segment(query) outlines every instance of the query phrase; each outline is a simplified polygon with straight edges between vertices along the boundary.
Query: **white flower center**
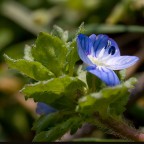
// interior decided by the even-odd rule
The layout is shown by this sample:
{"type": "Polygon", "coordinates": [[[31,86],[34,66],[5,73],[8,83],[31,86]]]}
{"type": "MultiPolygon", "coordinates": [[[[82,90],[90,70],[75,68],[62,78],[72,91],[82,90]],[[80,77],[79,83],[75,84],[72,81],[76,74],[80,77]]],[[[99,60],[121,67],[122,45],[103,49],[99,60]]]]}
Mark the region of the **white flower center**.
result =
{"type": "Polygon", "coordinates": [[[98,56],[98,58],[91,55],[86,56],[89,58],[91,62],[97,66],[101,66],[108,67],[110,66],[107,64],[107,62],[111,56],[112,55],[108,55],[105,57],[103,57],[99,58],[98,56]]]}
{"type": "Polygon", "coordinates": [[[92,63],[98,66],[104,66],[106,65],[102,62],[104,61],[100,61],[98,58],[91,56],[93,55],[88,55],[88,57],[91,61],[92,63]]]}

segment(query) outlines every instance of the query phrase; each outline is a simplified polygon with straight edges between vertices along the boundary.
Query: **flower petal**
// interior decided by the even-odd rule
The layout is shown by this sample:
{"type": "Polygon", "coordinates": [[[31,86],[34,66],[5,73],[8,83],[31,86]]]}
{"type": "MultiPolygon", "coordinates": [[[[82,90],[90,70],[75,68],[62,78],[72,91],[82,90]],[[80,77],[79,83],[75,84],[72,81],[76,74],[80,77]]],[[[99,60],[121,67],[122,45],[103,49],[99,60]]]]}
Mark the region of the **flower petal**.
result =
{"type": "Polygon", "coordinates": [[[127,68],[135,64],[139,59],[138,57],[134,56],[117,56],[119,57],[115,57],[108,59],[110,60],[107,60],[105,64],[106,64],[109,69],[115,70],[119,70],[127,68]]]}
{"type": "Polygon", "coordinates": [[[96,40],[96,36],[97,35],[93,34],[89,36],[89,39],[91,39],[91,43],[92,41],[93,45],[96,40]]]}
{"type": "Polygon", "coordinates": [[[95,42],[93,44],[95,55],[97,58],[99,54],[102,49],[106,47],[108,39],[108,36],[106,35],[100,34],[98,35],[97,36],[95,42]]]}
{"type": "Polygon", "coordinates": [[[57,111],[55,110],[57,109],[55,109],[48,105],[44,103],[40,102],[37,103],[36,113],[41,115],[44,114],[49,114],[57,111]]]}
{"type": "Polygon", "coordinates": [[[86,70],[91,73],[95,75],[99,78],[109,86],[114,86],[120,84],[119,78],[117,76],[114,71],[111,70],[104,67],[87,67],[86,70]]]}
{"type": "Polygon", "coordinates": [[[117,44],[113,39],[109,38],[108,37],[107,45],[102,49],[101,50],[97,56],[99,59],[103,60],[107,60],[109,58],[113,57],[120,56],[120,52],[119,48],[117,44]]]}
{"type": "Polygon", "coordinates": [[[105,46],[105,51],[103,57],[105,57],[109,55],[111,55],[111,57],[121,56],[120,55],[120,51],[118,46],[116,42],[111,38],[109,38],[108,41],[106,48],[105,46]]]}
{"type": "Polygon", "coordinates": [[[90,38],[82,34],[79,34],[76,41],[77,41],[78,53],[80,57],[83,62],[89,65],[94,65],[92,63],[87,56],[88,55],[90,55],[93,48],[93,46],[91,40],[92,39],[88,39],[90,38]]]}

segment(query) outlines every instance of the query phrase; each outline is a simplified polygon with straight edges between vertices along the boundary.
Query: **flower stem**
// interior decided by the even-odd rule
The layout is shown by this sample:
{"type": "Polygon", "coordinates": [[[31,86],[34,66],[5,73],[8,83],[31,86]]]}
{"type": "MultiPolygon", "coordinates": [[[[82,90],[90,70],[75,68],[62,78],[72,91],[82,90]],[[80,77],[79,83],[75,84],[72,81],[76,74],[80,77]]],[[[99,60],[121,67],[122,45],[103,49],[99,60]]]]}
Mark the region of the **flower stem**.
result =
{"type": "Polygon", "coordinates": [[[115,132],[116,132],[117,135],[121,137],[126,138],[133,141],[138,142],[144,142],[144,133],[142,133],[135,129],[136,128],[131,127],[127,124],[123,122],[121,122],[111,117],[105,119],[101,119],[103,118],[97,113],[95,113],[96,118],[103,124],[107,126],[107,127],[111,129],[115,132]]]}

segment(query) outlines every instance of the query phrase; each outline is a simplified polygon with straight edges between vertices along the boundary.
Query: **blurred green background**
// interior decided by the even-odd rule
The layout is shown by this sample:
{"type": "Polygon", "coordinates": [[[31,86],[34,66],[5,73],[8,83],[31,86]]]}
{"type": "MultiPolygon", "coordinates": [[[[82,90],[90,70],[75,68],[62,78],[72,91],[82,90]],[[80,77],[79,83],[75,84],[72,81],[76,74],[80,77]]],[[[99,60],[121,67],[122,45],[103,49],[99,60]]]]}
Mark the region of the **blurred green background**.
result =
{"type": "MultiPolygon", "coordinates": [[[[143,132],[144,122],[144,0],[1,0],[0,3],[0,141],[30,141],[33,139],[34,133],[31,129],[34,120],[38,117],[35,112],[36,104],[31,100],[25,101],[23,95],[19,91],[23,86],[24,84],[33,82],[34,81],[24,76],[15,70],[8,69],[7,65],[4,60],[3,56],[4,52],[13,58],[22,58],[24,53],[24,48],[26,44],[33,44],[39,32],[43,31],[47,32],[51,32],[54,25],[58,25],[64,29],[69,31],[70,38],[74,35],[76,30],[83,21],[85,23],[86,33],[88,35],[93,33],[97,34],[102,33],[107,34],[111,37],[116,40],[119,45],[122,55],[136,55],[140,58],[139,62],[127,70],[127,78],[135,76],[139,79],[135,89],[133,90],[124,116],[131,121],[136,128],[140,128],[143,132]]],[[[66,140],[84,137],[91,138],[105,139],[108,138],[114,139],[116,138],[90,125],[85,125],[80,132],[72,137],[67,134],[62,140],[66,140]]],[[[96,139],[90,139],[93,141],[96,139]]]]}

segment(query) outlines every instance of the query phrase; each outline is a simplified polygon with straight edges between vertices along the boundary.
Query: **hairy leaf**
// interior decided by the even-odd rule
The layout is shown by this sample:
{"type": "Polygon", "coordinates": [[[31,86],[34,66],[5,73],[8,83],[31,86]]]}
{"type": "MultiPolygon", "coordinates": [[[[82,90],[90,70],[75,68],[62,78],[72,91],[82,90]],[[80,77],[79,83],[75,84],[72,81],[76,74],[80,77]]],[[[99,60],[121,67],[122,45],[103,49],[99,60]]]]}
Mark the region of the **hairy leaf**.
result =
{"type": "Polygon", "coordinates": [[[31,61],[23,59],[20,59],[16,60],[12,59],[6,55],[4,55],[5,59],[7,63],[10,67],[18,70],[24,74],[36,80],[47,80],[55,76],[54,75],[52,72],[51,72],[44,66],[40,63],[35,61],[31,61]]]}
{"type": "Polygon", "coordinates": [[[92,93],[86,96],[85,96],[79,100],[79,110],[82,112],[87,113],[91,113],[91,114],[96,111],[100,113],[102,117],[108,116],[109,115],[118,116],[122,114],[124,112],[126,103],[127,103],[129,96],[129,89],[133,87],[131,86],[136,82],[135,79],[129,79],[129,80],[122,84],[115,87],[108,87],[101,90],[100,92],[96,93],[92,93]]]}
{"type": "Polygon", "coordinates": [[[76,117],[72,117],[65,121],[56,125],[56,126],[52,128],[48,131],[44,131],[39,133],[34,137],[33,141],[38,142],[47,142],[54,141],[58,139],[64,135],[64,134],[70,130],[72,130],[70,129],[77,126],[75,125],[80,125],[78,124],[82,122],[82,121],[80,117],[74,116],[76,117]]]}
{"type": "Polygon", "coordinates": [[[22,89],[22,91],[26,96],[26,98],[34,98],[35,101],[46,102],[44,103],[50,104],[56,108],[63,105],[65,107],[71,107],[75,101],[77,99],[81,96],[83,95],[84,91],[85,85],[82,81],[78,79],[73,77],[63,76],[64,77],[54,78],[47,81],[44,81],[33,84],[27,85],[22,89]],[[54,101],[58,100],[57,101],[57,102],[54,101]]]}
{"type": "Polygon", "coordinates": [[[67,113],[61,112],[54,112],[56,113],[52,113],[47,115],[43,115],[36,121],[35,122],[33,126],[32,130],[36,130],[37,133],[39,133],[39,132],[48,130],[52,127],[53,127],[58,123],[62,122],[63,121],[67,119],[65,118],[68,118],[66,114],[67,113]]]}
{"type": "Polygon", "coordinates": [[[67,68],[70,76],[71,75],[72,76],[73,75],[75,63],[80,59],[78,55],[76,43],[76,41],[75,41],[73,42],[72,42],[70,46],[68,55],[67,56],[67,68]]]}
{"type": "Polygon", "coordinates": [[[94,75],[88,72],[87,71],[86,78],[89,89],[89,91],[94,92],[98,92],[102,87],[103,82],[97,77],[94,75]]]}
{"type": "Polygon", "coordinates": [[[55,24],[53,28],[54,28],[52,31],[53,34],[54,32],[54,35],[59,36],[57,37],[61,38],[61,41],[62,39],[65,43],[68,39],[68,31],[65,31],[60,27],[56,25],[55,24]]]}
{"type": "Polygon", "coordinates": [[[78,60],[80,60],[77,50],[76,38],[79,33],[84,33],[85,29],[84,28],[84,22],[82,23],[81,24],[78,29],[76,33],[75,37],[72,41],[71,43],[70,41],[69,47],[69,51],[66,58],[67,58],[67,63],[66,68],[68,71],[70,76],[71,75],[72,76],[74,72],[74,68],[75,64],[78,60]]]}
{"type": "Polygon", "coordinates": [[[24,59],[31,61],[34,61],[34,57],[33,59],[31,52],[32,47],[28,45],[25,45],[24,52],[24,59]]]}
{"type": "Polygon", "coordinates": [[[65,61],[67,52],[67,49],[64,42],[57,37],[55,36],[53,36],[47,33],[41,32],[38,37],[36,41],[36,45],[32,48],[32,56],[35,58],[33,59],[41,63],[51,71],[57,76],[58,76],[62,75],[64,66],[65,65],[65,61]]]}

